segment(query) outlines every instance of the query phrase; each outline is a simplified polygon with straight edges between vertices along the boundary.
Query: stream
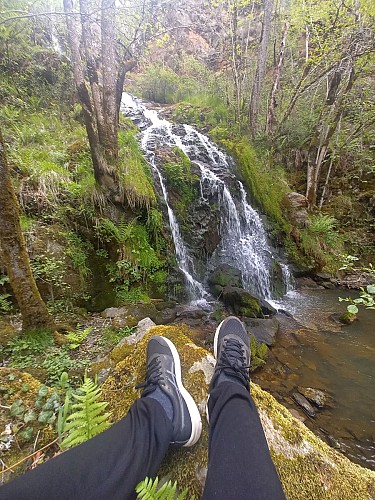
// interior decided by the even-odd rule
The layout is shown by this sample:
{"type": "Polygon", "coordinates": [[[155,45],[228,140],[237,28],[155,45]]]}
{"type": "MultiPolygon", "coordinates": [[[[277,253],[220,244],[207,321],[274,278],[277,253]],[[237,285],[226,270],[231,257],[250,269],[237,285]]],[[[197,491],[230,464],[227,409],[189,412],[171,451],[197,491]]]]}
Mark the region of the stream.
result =
{"type": "Polygon", "coordinates": [[[319,290],[292,291],[284,297],[281,306],[290,311],[301,326],[299,329],[290,318],[279,314],[280,329],[275,346],[265,368],[253,377],[258,384],[272,394],[287,407],[296,409],[306,419],[305,424],[325,441],[339,450],[354,462],[371,469],[375,471],[375,392],[374,388],[375,376],[375,334],[374,327],[375,311],[363,309],[359,312],[359,320],[348,326],[338,325],[330,318],[331,314],[345,311],[346,303],[339,303],[338,298],[348,296],[350,292],[339,290],[319,290]],[[317,411],[315,418],[308,417],[293,401],[291,395],[299,387],[320,389],[328,395],[327,405],[322,409],[317,411]]]}

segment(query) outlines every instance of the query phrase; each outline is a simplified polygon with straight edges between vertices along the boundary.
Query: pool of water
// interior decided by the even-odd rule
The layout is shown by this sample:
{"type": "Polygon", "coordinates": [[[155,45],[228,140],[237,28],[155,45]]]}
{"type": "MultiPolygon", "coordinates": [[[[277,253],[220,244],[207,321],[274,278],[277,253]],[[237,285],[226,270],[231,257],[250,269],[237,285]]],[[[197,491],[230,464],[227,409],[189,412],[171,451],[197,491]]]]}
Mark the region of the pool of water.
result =
{"type": "Polygon", "coordinates": [[[300,386],[322,389],[329,397],[329,404],[313,418],[306,418],[306,425],[328,442],[336,447],[355,462],[375,470],[375,311],[361,309],[358,316],[359,320],[348,326],[341,326],[332,321],[331,314],[345,312],[346,304],[338,302],[338,297],[348,296],[349,292],[333,290],[307,290],[299,292],[293,292],[285,298],[280,306],[291,312],[302,328],[298,328],[288,320],[282,320],[279,338],[273,350],[270,362],[263,371],[256,375],[256,381],[272,393],[288,407],[298,409],[291,398],[291,394],[300,386]]]}

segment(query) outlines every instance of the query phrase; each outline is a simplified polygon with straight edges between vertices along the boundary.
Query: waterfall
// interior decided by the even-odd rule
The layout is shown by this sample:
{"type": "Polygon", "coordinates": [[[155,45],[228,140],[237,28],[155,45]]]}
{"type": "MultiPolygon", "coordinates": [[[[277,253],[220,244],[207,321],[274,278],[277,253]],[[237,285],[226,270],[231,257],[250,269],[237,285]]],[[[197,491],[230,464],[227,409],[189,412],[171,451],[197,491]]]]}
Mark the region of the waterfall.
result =
{"type": "MultiPolygon", "coordinates": [[[[167,211],[172,235],[175,247],[178,266],[185,276],[188,288],[192,299],[200,299],[208,296],[203,284],[206,277],[197,272],[193,257],[183,240],[177,219],[171,207],[164,177],[155,160],[155,151],[162,146],[179,147],[200,170],[200,192],[202,203],[214,198],[220,214],[220,242],[206,264],[206,269],[212,269],[221,264],[229,264],[240,270],[244,287],[259,296],[271,300],[271,269],[275,260],[269,245],[263,223],[258,213],[248,203],[245,190],[241,182],[237,180],[233,173],[233,160],[223,152],[207,137],[188,125],[174,125],[168,121],[159,117],[157,112],[146,108],[139,99],[124,93],[122,100],[121,110],[139,126],[141,131],[141,146],[160,184],[167,211]]],[[[286,283],[290,283],[288,266],[280,265],[286,283]]]]}

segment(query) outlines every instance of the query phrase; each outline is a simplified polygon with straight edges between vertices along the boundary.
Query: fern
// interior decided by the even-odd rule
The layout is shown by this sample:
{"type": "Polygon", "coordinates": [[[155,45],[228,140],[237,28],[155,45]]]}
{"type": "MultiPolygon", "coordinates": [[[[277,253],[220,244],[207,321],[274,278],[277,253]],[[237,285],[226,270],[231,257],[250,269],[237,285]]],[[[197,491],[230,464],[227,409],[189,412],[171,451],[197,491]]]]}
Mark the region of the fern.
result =
{"type": "Polygon", "coordinates": [[[80,388],[81,394],[73,394],[72,396],[77,402],[71,405],[72,414],[65,419],[64,432],[68,433],[67,437],[63,439],[61,444],[62,448],[69,448],[82,443],[107,429],[110,425],[108,421],[110,413],[104,411],[109,403],[100,401],[101,391],[97,384],[85,375],[83,384],[80,388]]]}
{"type": "MultiPolygon", "coordinates": [[[[158,488],[159,480],[158,476],[154,480],[147,477],[136,486],[137,498],[141,500],[174,500],[176,496],[177,482],[172,483],[170,480],[162,485],[160,488],[158,488]]],[[[186,489],[177,496],[177,500],[184,500],[188,494],[188,490],[186,489]]],[[[192,496],[189,500],[194,500],[196,496],[192,496]]]]}
{"type": "Polygon", "coordinates": [[[90,333],[92,331],[92,327],[88,327],[82,331],[69,331],[66,335],[66,337],[69,341],[69,348],[71,349],[75,349],[80,346],[80,345],[86,338],[90,333]]]}

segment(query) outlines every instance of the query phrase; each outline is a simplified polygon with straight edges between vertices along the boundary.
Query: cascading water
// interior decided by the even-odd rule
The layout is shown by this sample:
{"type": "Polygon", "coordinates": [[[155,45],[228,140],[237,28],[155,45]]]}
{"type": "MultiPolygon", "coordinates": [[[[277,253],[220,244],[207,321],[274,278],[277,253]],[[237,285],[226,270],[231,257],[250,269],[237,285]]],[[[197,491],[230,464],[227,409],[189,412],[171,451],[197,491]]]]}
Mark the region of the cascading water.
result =
{"type": "MultiPolygon", "coordinates": [[[[122,100],[122,112],[127,115],[140,127],[142,134],[141,145],[151,166],[160,182],[162,192],[168,212],[169,222],[175,246],[178,265],[185,276],[192,300],[204,298],[207,294],[203,285],[204,279],[196,270],[193,257],[184,243],[176,217],[170,205],[165,180],[155,160],[155,151],[162,146],[179,147],[200,170],[200,191],[202,202],[206,202],[210,199],[215,199],[220,215],[220,242],[206,264],[208,270],[224,263],[234,266],[241,271],[243,283],[245,288],[261,297],[271,299],[271,270],[274,259],[268,243],[264,227],[258,213],[248,204],[245,190],[241,182],[236,179],[232,172],[232,160],[205,136],[189,125],[173,125],[166,120],[159,117],[156,111],[147,109],[139,100],[124,92],[122,100]]],[[[288,271],[282,268],[283,275],[287,276],[288,271]]]]}

